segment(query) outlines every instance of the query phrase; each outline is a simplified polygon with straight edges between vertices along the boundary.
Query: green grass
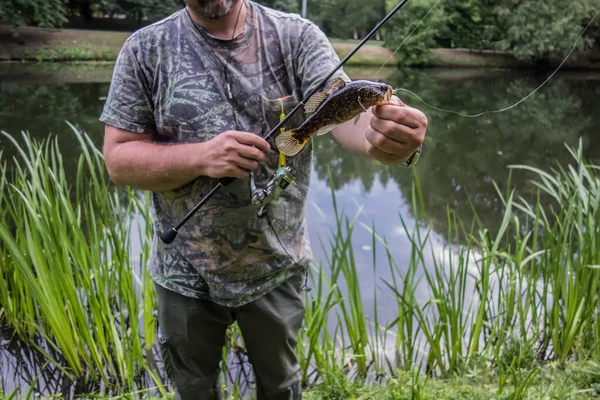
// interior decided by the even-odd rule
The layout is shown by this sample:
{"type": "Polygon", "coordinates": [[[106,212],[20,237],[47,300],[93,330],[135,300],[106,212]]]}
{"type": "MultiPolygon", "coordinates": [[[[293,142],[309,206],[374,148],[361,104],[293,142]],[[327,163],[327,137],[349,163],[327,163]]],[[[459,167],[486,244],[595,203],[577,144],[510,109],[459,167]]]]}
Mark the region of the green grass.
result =
{"type": "MultiPolygon", "coordinates": [[[[400,220],[411,243],[409,263],[401,265],[391,256],[394,244],[378,234],[376,226],[360,224],[340,209],[332,189],[335,223],[325,247],[328,255],[321,265],[313,265],[311,276],[313,290],[307,295],[305,324],[299,334],[298,353],[307,399],[376,398],[419,399],[436,398],[495,399],[590,398],[597,395],[600,383],[599,348],[600,325],[598,287],[600,275],[600,181],[597,166],[586,164],[579,149],[571,149],[572,164],[545,171],[523,166],[510,166],[531,172],[531,183],[540,191],[537,201],[531,205],[519,196],[519,187],[496,188],[505,213],[500,229],[492,233],[475,218],[474,226],[464,226],[451,208],[447,208],[448,240],[444,246],[434,245],[419,184],[415,178],[410,199],[416,226],[410,229],[401,216],[400,220]],[[377,319],[378,293],[374,287],[375,305],[371,313],[364,308],[352,237],[357,229],[367,229],[372,236],[372,265],[374,277],[383,269],[390,270],[391,280],[376,282],[397,305],[397,318],[386,325],[377,319]]],[[[0,318],[22,339],[42,353],[47,361],[75,380],[103,383],[105,389],[97,395],[117,395],[146,390],[135,379],[147,374],[166,396],[149,350],[154,346],[154,295],[149,275],[142,272],[150,250],[152,225],[148,209],[148,195],[109,185],[101,155],[84,133],[71,128],[81,150],[75,183],[66,180],[61,154],[55,139],[36,142],[25,134],[19,142],[4,134],[19,150],[20,157],[15,161],[0,160],[0,318]],[[141,255],[130,254],[131,230],[137,229],[144,245],[141,255]],[[137,216],[143,223],[137,226],[129,216],[137,216]]],[[[228,341],[239,357],[246,357],[236,325],[229,332],[228,341]]],[[[225,385],[231,378],[224,363],[221,382],[225,385]]],[[[226,396],[237,398],[236,390],[226,396]]]]}
{"type": "Polygon", "coordinates": [[[82,48],[75,45],[71,46],[60,45],[62,46],[48,47],[33,47],[35,46],[26,47],[23,51],[23,59],[33,59],[40,62],[43,61],[112,61],[116,60],[119,50],[109,49],[82,48]]]}
{"type": "MultiPolygon", "coordinates": [[[[23,148],[7,133],[1,133],[16,146],[21,157],[16,163],[10,177],[5,162],[0,173],[0,244],[0,261],[3,266],[0,276],[0,315],[17,336],[46,355],[48,361],[59,367],[66,376],[105,383],[110,388],[133,389],[135,378],[144,373],[154,374],[148,367],[145,353],[154,341],[154,321],[151,317],[152,305],[151,281],[146,273],[141,274],[148,255],[149,239],[145,241],[143,253],[136,259],[130,251],[130,232],[135,228],[130,217],[133,212],[148,218],[146,199],[140,199],[129,191],[123,196],[108,185],[101,156],[86,136],[80,134],[73,128],[82,151],[75,184],[68,183],[56,140],[38,143],[26,138],[23,148]],[[38,346],[40,336],[46,346],[38,346]],[[62,362],[58,362],[53,354],[58,354],[62,362]],[[144,337],[139,334],[143,328],[144,337]]],[[[147,227],[140,237],[149,237],[147,227]]]]}
{"type": "Polygon", "coordinates": [[[364,399],[412,400],[422,399],[443,400],[463,400],[554,399],[584,400],[598,397],[598,382],[592,384],[588,383],[595,377],[587,370],[598,367],[587,363],[573,364],[565,369],[560,369],[555,366],[547,366],[529,370],[519,370],[509,376],[503,377],[495,376],[482,361],[480,365],[464,371],[459,375],[441,379],[432,379],[422,374],[400,372],[383,385],[363,385],[349,382],[343,387],[334,387],[323,385],[306,393],[303,398],[307,400],[364,399]],[[500,385],[499,379],[505,379],[504,383],[500,385]]]}

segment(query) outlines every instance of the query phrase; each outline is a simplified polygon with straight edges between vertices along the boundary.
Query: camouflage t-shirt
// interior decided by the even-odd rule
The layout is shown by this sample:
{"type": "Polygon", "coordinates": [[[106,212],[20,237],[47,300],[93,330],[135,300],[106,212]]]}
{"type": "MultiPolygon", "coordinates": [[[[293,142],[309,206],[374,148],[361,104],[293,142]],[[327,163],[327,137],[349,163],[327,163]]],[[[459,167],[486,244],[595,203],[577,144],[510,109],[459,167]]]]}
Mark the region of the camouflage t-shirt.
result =
{"type": "MultiPolygon", "coordinates": [[[[314,24],[294,14],[285,14],[246,0],[248,14],[244,32],[232,40],[221,40],[209,35],[192,21],[185,8],[163,20],[136,32],[126,41],[119,55],[101,121],[112,126],[134,132],[152,134],[155,141],[163,143],[185,143],[206,141],[227,130],[241,130],[264,136],[278,123],[283,108],[285,115],[334,68],[339,60],[326,37],[314,24]],[[228,100],[228,83],[232,99],[228,100]]],[[[309,143],[301,153],[287,160],[296,177],[296,185],[288,187],[277,201],[268,204],[268,216],[260,217],[250,203],[249,181],[239,179],[218,191],[179,231],[177,238],[170,244],[165,244],[155,235],[152,252],[148,267],[149,273],[158,284],[184,295],[213,301],[224,306],[236,307],[257,299],[294,274],[305,269],[312,258],[305,218],[305,205],[311,170],[312,148],[309,143]]],[[[181,220],[217,183],[216,179],[201,177],[175,190],[152,192],[152,208],[156,231],[166,231],[181,220]]],[[[258,186],[264,186],[277,167],[279,153],[271,151],[256,177],[258,186]]],[[[289,123],[288,128],[297,127],[305,117],[299,110],[289,123]]],[[[342,70],[335,75],[349,80],[342,70]]]]}

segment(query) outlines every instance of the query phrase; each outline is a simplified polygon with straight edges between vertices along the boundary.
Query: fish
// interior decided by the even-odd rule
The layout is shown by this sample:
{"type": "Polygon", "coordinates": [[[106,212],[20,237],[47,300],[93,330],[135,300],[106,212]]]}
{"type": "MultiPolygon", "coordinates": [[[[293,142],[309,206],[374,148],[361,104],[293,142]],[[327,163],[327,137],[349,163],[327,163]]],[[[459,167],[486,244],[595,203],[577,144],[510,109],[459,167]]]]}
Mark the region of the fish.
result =
{"type": "Polygon", "coordinates": [[[385,83],[362,80],[347,82],[341,78],[336,78],[330,83],[331,89],[325,92],[320,92],[310,97],[305,106],[305,111],[308,116],[306,120],[297,128],[284,131],[275,138],[275,142],[279,151],[287,156],[294,156],[303,149],[313,135],[320,135],[328,133],[336,126],[354,118],[354,124],[360,119],[360,114],[372,106],[389,104],[392,93],[392,87],[385,83]]]}

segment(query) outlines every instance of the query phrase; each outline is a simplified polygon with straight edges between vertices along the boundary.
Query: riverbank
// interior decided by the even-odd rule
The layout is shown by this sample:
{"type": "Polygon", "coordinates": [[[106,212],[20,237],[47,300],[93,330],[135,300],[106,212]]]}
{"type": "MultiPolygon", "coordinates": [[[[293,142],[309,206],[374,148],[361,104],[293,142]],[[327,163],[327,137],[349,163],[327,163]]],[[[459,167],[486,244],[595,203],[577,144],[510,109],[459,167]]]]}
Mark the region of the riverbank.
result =
{"type": "MultiPolygon", "coordinates": [[[[54,29],[23,27],[17,29],[18,36],[13,35],[12,26],[0,25],[0,61],[38,62],[43,61],[63,62],[68,61],[86,62],[93,61],[114,61],[130,32],[66,29],[54,29]]],[[[508,52],[482,51],[473,51],[466,49],[433,49],[431,59],[425,67],[466,68],[554,68],[562,62],[562,58],[555,57],[542,64],[533,65],[520,61],[508,52]]],[[[383,47],[380,42],[370,42],[362,47],[347,63],[351,66],[393,66],[397,64],[391,51],[383,47]]],[[[563,68],[600,70],[600,52],[594,53],[574,53],[565,64],[563,68]]],[[[357,45],[358,41],[350,40],[345,41],[333,39],[332,44],[340,59],[344,57],[357,45]]]]}
{"type": "Polygon", "coordinates": [[[482,360],[465,367],[464,371],[450,377],[433,379],[422,374],[399,372],[397,376],[386,381],[385,385],[364,385],[341,381],[337,387],[319,385],[307,391],[302,397],[306,400],[346,399],[410,400],[417,399],[445,399],[449,400],[462,399],[476,400],[541,399],[580,400],[599,398],[599,381],[600,365],[592,361],[568,363],[564,365],[551,364],[544,366],[532,364],[511,370],[503,371],[494,368],[491,363],[482,360]]]}
{"type": "MultiPolygon", "coordinates": [[[[115,61],[124,42],[132,34],[128,32],[98,31],[70,29],[54,29],[23,27],[17,29],[18,36],[14,36],[10,26],[2,25],[0,29],[0,61],[115,61]]],[[[390,58],[391,52],[379,45],[373,45],[367,44],[360,49],[355,56],[349,60],[348,65],[382,65],[390,58]]],[[[341,59],[354,48],[355,44],[334,41],[332,45],[341,59]]]]}

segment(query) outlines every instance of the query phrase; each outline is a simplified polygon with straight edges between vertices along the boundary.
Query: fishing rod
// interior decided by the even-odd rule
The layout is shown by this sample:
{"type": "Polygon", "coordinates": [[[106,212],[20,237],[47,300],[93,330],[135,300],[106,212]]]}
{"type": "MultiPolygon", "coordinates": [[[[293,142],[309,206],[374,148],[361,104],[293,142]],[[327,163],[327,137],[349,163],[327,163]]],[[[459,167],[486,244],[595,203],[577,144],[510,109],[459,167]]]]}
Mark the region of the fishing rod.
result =
{"type": "MultiPolygon", "coordinates": [[[[319,89],[326,82],[369,40],[374,33],[378,30],[401,8],[409,1],[407,0],[401,0],[361,41],[351,52],[346,55],[342,61],[328,74],[305,96],[303,100],[296,105],[263,139],[267,140],[281,128],[319,89]]],[[[289,168],[283,166],[278,169],[270,180],[265,189],[256,190],[254,183],[252,178],[251,184],[254,194],[252,200],[253,205],[263,205],[258,215],[261,216],[264,212],[266,204],[261,203],[268,197],[277,198],[281,189],[285,189],[295,178],[293,174],[289,168]]],[[[162,241],[167,244],[171,243],[176,237],[180,228],[209,200],[217,193],[219,189],[232,183],[237,178],[229,177],[224,178],[220,178],[217,183],[182,219],[178,224],[172,227],[167,232],[159,232],[159,236],[162,241]]]]}

